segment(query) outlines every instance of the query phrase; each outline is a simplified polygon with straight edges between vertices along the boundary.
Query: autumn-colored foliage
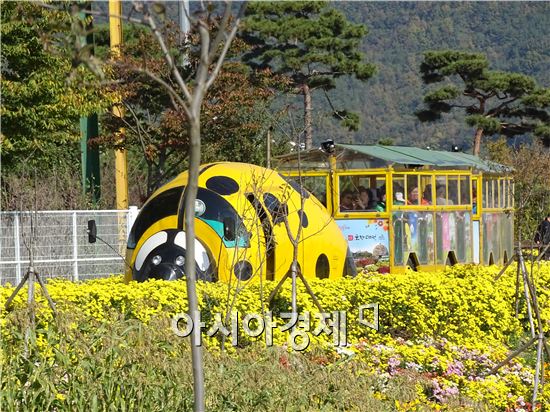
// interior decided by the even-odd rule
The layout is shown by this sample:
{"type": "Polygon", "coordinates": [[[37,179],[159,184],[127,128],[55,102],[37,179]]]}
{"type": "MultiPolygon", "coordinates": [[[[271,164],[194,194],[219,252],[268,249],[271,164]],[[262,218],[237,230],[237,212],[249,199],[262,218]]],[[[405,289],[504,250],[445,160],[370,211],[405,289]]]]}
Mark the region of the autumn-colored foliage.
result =
{"type": "MultiPolygon", "coordinates": [[[[140,176],[136,176],[135,182],[147,182],[142,194],[146,197],[164,182],[186,168],[189,145],[186,113],[173,101],[174,97],[166,88],[159,85],[151,76],[158,78],[177,90],[177,86],[171,83],[169,69],[160,50],[151,33],[141,30],[133,29],[132,35],[122,49],[121,58],[111,62],[110,75],[119,80],[108,86],[120,96],[126,112],[123,120],[106,113],[103,119],[104,131],[94,143],[109,147],[125,147],[136,153],[140,163],[145,164],[147,168],[134,168],[140,176]],[[125,132],[122,141],[116,131],[125,127],[125,132]]],[[[263,163],[265,134],[273,119],[268,107],[276,92],[284,82],[282,78],[273,75],[269,70],[253,71],[238,61],[238,56],[247,46],[238,40],[232,44],[229,56],[216,81],[209,90],[203,104],[201,119],[202,162],[230,160],[263,163]]],[[[180,70],[187,76],[191,76],[198,64],[197,37],[191,36],[188,40],[184,64],[180,64],[180,70]]],[[[179,32],[168,24],[167,42],[175,49],[179,41],[179,32]]]]}

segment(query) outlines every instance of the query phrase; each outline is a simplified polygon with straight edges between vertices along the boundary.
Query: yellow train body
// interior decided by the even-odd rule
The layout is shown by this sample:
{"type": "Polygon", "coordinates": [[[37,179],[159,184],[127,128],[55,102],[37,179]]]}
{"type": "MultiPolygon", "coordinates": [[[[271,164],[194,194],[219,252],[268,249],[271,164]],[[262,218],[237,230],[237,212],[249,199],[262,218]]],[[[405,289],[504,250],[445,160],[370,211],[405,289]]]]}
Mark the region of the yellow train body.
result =
{"type": "MultiPolygon", "coordinates": [[[[312,195],[293,182],[289,183],[275,171],[249,164],[225,162],[203,165],[199,173],[197,200],[195,206],[195,259],[198,279],[230,281],[232,277],[241,281],[260,279],[274,280],[282,278],[290,269],[294,253],[293,239],[299,236],[297,262],[304,277],[335,278],[354,273],[355,269],[346,241],[334,220],[321,203],[312,195]]],[[[125,279],[142,281],[150,278],[175,279],[182,277],[185,258],[185,234],[182,198],[189,174],[185,171],[155,192],[142,208],[133,226],[128,241],[127,260],[132,268],[127,271],[125,279]]]]}
{"type": "Polygon", "coordinates": [[[505,166],[463,153],[421,149],[416,147],[338,144],[328,140],[320,148],[281,156],[278,160],[278,170],[289,178],[299,177],[305,187],[324,202],[345,236],[357,266],[394,273],[405,272],[409,269],[432,271],[456,264],[505,264],[514,252],[514,186],[512,170],[505,166]]]}

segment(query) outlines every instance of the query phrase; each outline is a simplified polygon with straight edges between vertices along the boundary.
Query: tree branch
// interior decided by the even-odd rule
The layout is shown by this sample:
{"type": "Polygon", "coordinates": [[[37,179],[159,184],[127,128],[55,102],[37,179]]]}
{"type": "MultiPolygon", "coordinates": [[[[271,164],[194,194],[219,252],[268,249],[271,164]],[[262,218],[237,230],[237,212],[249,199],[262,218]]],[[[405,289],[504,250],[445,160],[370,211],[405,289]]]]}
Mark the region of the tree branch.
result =
{"type": "MultiPolygon", "coordinates": [[[[128,122],[122,118],[123,121],[130,129],[135,130],[134,133],[137,134],[139,140],[142,147],[143,153],[146,154],[147,152],[145,142],[142,133],[148,135],[150,134],[141,126],[141,123],[131,105],[124,103],[125,107],[132,116],[135,122],[137,127],[135,128],[128,122]]],[[[149,159],[145,156],[147,163],[151,162],[153,165],[157,166],[159,165],[153,161],[155,160],[149,159]]]]}
{"type": "MultiPolygon", "coordinates": [[[[160,46],[163,53],[165,59],[169,65],[171,71],[176,80],[179,87],[182,91],[187,101],[190,102],[192,101],[192,96],[175,64],[173,59],[169,51],[163,36],[160,32],[153,17],[148,10],[144,10],[144,19],[147,24],[151,29],[157,40],[160,46]]],[[[183,105],[185,106],[185,102],[183,105]]]]}
{"type": "Polygon", "coordinates": [[[477,110],[479,109],[474,105],[467,105],[453,104],[449,104],[450,107],[457,108],[471,109],[474,108],[477,110]]]}
{"type": "Polygon", "coordinates": [[[218,31],[214,39],[210,44],[210,49],[208,57],[209,61],[213,61],[215,57],[217,48],[225,37],[225,30],[228,25],[229,20],[231,15],[231,2],[225,2],[225,8],[223,17],[218,27],[218,31]]]}
{"type": "Polygon", "coordinates": [[[164,80],[158,76],[147,69],[142,69],[142,68],[130,66],[130,69],[137,72],[142,73],[146,75],[156,82],[160,84],[168,93],[175,107],[181,106],[182,108],[188,116],[190,115],[188,106],[184,100],[174,91],[173,87],[164,80]]]}
{"type": "Polygon", "coordinates": [[[521,124],[509,122],[507,123],[501,122],[501,126],[503,129],[514,130],[518,131],[519,132],[526,132],[530,131],[530,127],[521,124]]]}
{"type": "MultiPolygon", "coordinates": [[[[243,2],[240,7],[238,15],[233,25],[231,32],[225,37],[225,41],[223,49],[218,58],[214,68],[211,74],[209,79],[206,84],[206,88],[208,89],[218,75],[226,55],[233,40],[243,15],[246,8],[246,2],[243,2]]],[[[220,25],[220,28],[214,42],[218,40],[219,33],[225,33],[226,26],[220,25]]],[[[210,52],[209,59],[211,55],[212,56],[210,61],[213,60],[217,46],[214,49],[214,46],[210,52]]],[[[226,14],[229,9],[230,12],[230,2],[226,4],[226,14]]]]}
{"type": "Polygon", "coordinates": [[[498,113],[501,109],[519,99],[519,97],[515,97],[513,98],[512,98],[507,101],[503,102],[498,106],[488,111],[488,115],[493,115],[498,114],[498,113]]]}
{"type": "Polygon", "coordinates": [[[327,92],[325,91],[327,90],[323,90],[327,101],[332,110],[334,115],[338,116],[341,120],[342,120],[346,119],[338,113],[329,97],[327,92]]]}

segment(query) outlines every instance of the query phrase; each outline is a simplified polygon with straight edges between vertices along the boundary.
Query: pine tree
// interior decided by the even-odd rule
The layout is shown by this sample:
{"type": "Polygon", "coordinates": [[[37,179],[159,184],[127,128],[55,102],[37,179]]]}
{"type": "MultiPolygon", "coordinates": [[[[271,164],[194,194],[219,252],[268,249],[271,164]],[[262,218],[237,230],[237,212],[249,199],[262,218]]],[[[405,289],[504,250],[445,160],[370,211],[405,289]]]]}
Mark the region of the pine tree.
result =
{"type": "MultiPolygon", "coordinates": [[[[304,125],[306,150],[312,147],[312,91],[318,89],[329,90],[335,88],[335,80],[343,75],[354,76],[363,82],[375,74],[375,65],[365,63],[363,54],[358,51],[360,42],[368,32],[364,25],[350,23],[342,13],[328,6],[327,2],[252,2],[247,8],[243,39],[253,46],[253,50],[244,56],[244,61],[254,67],[271,69],[274,73],[288,76],[294,93],[303,95],[304,105],[304,125]]],[[[334,110],[334,114],[342,120],[343,125],[353,130],[358,127],[358,116],[345,110],[340,111],[334,110]]]]}
{"type": "Polygon", "coordinates": [[[440,83],[445,82],[445,84],[425,94],[424,99],[427,109],[416,113],[421,121],[430,121],[440,119],[443,113],[449,113],[453,108],[465,109],[467,124],[475,128],[473,151],[475,155],[479,154],[483,135],[503,135],[508,137],[527,134],[533,134],[541,138],[546,146],[550,146],[550,89],[540,88],[532,77],[518,73],[490,70],[487,57],[482,54],[448,50],[426,52],[420,69],[425,84],[440,83]]]}

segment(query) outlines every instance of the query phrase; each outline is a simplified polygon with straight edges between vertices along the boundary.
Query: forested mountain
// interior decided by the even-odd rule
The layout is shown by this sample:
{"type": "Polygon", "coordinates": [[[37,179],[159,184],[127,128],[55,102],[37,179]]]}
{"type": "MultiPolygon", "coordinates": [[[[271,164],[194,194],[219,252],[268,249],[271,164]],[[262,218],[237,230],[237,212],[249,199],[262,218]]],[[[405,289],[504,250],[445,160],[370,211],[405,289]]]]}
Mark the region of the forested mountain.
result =
{"type": "MultiPolygon", "coordinates": [[[[360,82],[347,74],[335,80],[337,87],[325,93],[318,88],[312,95],[314,146],[329,137],[340,143],[354,142],[370,144],[390,139],[396,144],[445,149],[457,144],[465,151],[471,151],[474,130],[464,122],[464,110],[454,112],[433,123],[421,123],[414,113],[425,108],[423,97],[430,88],[425,85],[419,72],[426,51],[448,49],[481,54],[490,62],[489,69],[521,73],[533,77],[541,88],[550,88],[550,2],[334,2],[327,3],[345,14],[350,22],[364,24],[369,31],[358,46],[365,56],[364,63],[376,65],[376,73],[360,82]],[[333,116],[333,112],[359,115],[359,130],[350,132],[333,116]]],[[[29,169],[29,158],[37,165],[48,164],[50,175],[63,176],[58,187],[73,187],[72,193],[80,193],[79,171],[73,165],[80,163],[79,116],[96,109],[100,114],[100,137],[111,136],[106,114],[112,102],[106,97],[96,96],[101,90],[90,87],[89,94],[78,88],[78,81],[66,82],[81,57],[78,51],[42,44],[48,38],[57,38],[55,30],[68,31],[68,14],[56,14],[31,2],[8,2],[1,9],[1,22],[2,122],[2,190],[13,194],[21,187],[30,187],[25,180],[10,182],[4,176],[20,177],[20,171],[29,169]],[[42,64],[32,64],[38,58],[42,64]]],[[[213,122],[219,117],[207,112],[203,115],[203,160],[246,159],[262,164],[265,154],[263,144],[268,129],[277,143],[272,147],[272,155],[290,150],[289,144],[303,129],[304,98],[295,94],[297,88],[282,87],[285,81],[266,74],[271,81],[264,91],[269,98],[261,108],[254,108],[250,117],[242,109],[244,105],[239,106],[240,116],[220,117],[229,124],[245,128],[248,135],[237,134],[227,123],[213,122]],[[217,132],[224,136],[227,147],[212,143],[221,141],[217,132]],[[242,148],[254,149],[254,157],[242,148]],[[250,118],[254,120],[255,130],[249,127],[250,118]]],[[[145,169],[141,144],[133,145],[128,141],[130,173],[134,182],[146,181],[141,174],[145,169]]],[[[96,17],[96,57],[103,58],[108,48],[108,29],[106,17],[96,17]]],[[[177,23],[179,5],[175,2],[165,2],[167,19],[177,23]]],[[[103,165],[111,164],[112,150],[104,144],[100,146],[103,165]]],[[[108,2],[91,2],[95,14],[107,14],[108,2]]],[[[127,46],[137,31],[124,22],[127,46]]],[[[178,171],[186,166],[185,152],[174,152],[178,157],[178,171]]],[[[112,171],[103,166],[104,183],[114,179],[112,171]]],[[[219,93],[226,95],[229,82],[220,81],[219,93]]],[[[123,14],[131,13],[131,2],[123,2],[123,14]]],[[[334,48],[331,40],[325,33],[321,43],[334,48]]],[[[170,112],[173,107],[169,103],[159,108],[161,113],[170,112]]],[[[92,76],[81,65],[78,69],[79,76],[92,76]]],[[[231,64],[236,64],[242,50],[233,55],[231,64]]],[[[153,105],[148,100],[142,108],[147,112],[153,105]]],[[[64,201],[64,207],[76,208],[72,201],[64,201]]],[[[130,198],[142,198],[140,189],[130,198]]],[[[160,129],[162,138],[170,138],[169,134],[160,129]]],[[[198,6],[198,2],[190,2],[191,11],[198,6]]],[[[304,66],[314,74],[317,68],[304,66]]],[[[484,137],[482,155],[488,139],[484,137]]],[[[258,102],[251,96],[246,102],[258,102]]],[[[242,73],[246,78],[247,70],[242,67],[242,73]]],[[[225,75],[232,75],[226,66],[225,75]]],[[[135,92],[140,98],[146,94],[135,92]]],[[[50,203],[47,208],[58,208],[50,203]]]]}
{"type": "MultiPolygon", "coordinates": [[[[345,79],[338,89],[330,93],[335,106],[341,106],[360,112],[361,126],[358,132],[348,132],[339,127],[327,114],[329,109],[326,103],[324,111],[318,111],[316,140],[332,137],[341,142],[374,143],[383,138],[392,138],[395,144],[449,148],[451,144],[458,144],[468,151],[472,145],[473,130],[466,125],[459,114],[446,116],[437,123],[421,124],[413,113],[422,108],[422,98],[426,89],[418,72],[423,52],[428,50],[455,49],[485,53],[491,63],[491,69],[514,71],[533,76],[542,87],[550,87],[550,2],[335,2],[334,6],[344,12],[350,20],[367,25],[369,32],[363,42],[362,51],[366,53],[368,61],[377,65],[378,73],[366,83],[345,79]]],[[[319,105],[327,100],[319,92],[315,97],[319,105]]]]}
{"type": "MultiPolygon", "coordinates": [[[[329,95],[335,109],[346,109],[360,114],[361,125],[357,132],[344,130],[332,116],[330,106],[322,91],[314,93],[314,142],[319,142],[331,137],[339,142],[372,143],[389,138],[398,144],[447,149],[456,143],[468,152],[471,148],[474,131],[464,123],[462,114],[456,113],[445,116],[440,122],[424,124],[418,121],[414,113],[422,108],[422,98],[427,89],[423,84],[419,69],[423,52],[430,50],[449,49],[483,53],[487,55],[492,69],[514,71],[533,76],[542,87],[550,87],[550,2],[397,2],[335,1],[330,4],[343,12],[352,22],[366,25],[368,32],[362,43],[361,51],[367,55],[367,62],[377,65],[377,74],[366,83],[347,78],[340,79],[336,90],[331,91],[329,95]]],[[[302,105],[299,97],[287,96],[276,106],[291,105],[293,118],[302,116],[302,105]]],[[[177,22],[178,10],[176,2],[167,2],[167,15],[177,22]]],[[[279,119],[281,127],[289,129],[289,119],[284,117],[279,119]]],[[[106,9],[106,3],[95,3],[94,7],[106,9]]],[[[196,6],[190,1],[191,11],[196,6]]],[[[126,2],[125,11],[131,6],[126,2]]]]}

